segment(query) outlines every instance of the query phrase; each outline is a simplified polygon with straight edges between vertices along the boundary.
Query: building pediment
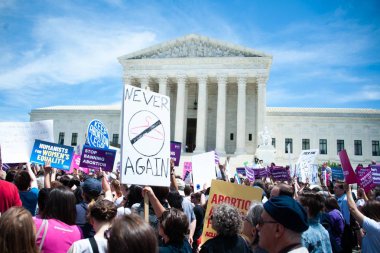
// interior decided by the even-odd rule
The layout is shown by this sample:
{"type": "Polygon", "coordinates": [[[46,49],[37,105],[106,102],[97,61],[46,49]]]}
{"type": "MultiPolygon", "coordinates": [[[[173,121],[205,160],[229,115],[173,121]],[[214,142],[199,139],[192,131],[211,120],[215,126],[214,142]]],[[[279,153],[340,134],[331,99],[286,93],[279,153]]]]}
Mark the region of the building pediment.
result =
{"type": "Polygon", "coordinates": [[[163,43],[120,57],[120,60],[147,59],[183,58],[215,57],[272,57],[270,56],[252,49],[208,38],[208,37],[191,34],[171,41],[163,43]]]}

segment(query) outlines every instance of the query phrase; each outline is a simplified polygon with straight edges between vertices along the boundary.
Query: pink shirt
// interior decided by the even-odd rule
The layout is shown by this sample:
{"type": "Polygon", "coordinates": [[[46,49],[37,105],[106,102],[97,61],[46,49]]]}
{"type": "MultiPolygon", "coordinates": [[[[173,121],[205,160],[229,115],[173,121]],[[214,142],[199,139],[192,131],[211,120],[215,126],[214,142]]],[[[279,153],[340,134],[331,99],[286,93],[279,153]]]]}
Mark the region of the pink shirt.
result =
{"type": "MultiPolygon", "coordinates": [[[[78,240],[82,239],[82,235],[81,231],[79,227],[75,225],[68,225],[65,223],[55,219],[48,219],[48,228],[44,243],[42,248],[42,252],[47,253],[66,253],[73,243],[78,240]]],[[[36,230],[37,232],[42,224],[43,219],[33,217],[36,225],[36,230]]],[[[38,248],[40,244],[44,233],[44,228],[40,233],[37,238],[37,242],[38,248]]]]}

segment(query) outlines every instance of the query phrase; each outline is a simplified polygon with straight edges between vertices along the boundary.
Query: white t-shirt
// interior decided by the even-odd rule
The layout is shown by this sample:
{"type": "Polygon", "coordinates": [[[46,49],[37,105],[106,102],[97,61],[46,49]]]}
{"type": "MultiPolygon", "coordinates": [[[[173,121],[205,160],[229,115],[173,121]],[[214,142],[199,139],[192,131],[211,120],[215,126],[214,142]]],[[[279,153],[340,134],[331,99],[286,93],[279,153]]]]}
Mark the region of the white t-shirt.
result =
{"type": "Polygon", "coordinates": [[[379,252],[380,246],[380,222],[376,222],[376,221],[367,217],[365,217],[363,221],[363,228],[367,234],[363,237],[362,242],[362,253],[366,253],[379,252]]]}
{"type": "MultiPolygon", "coordinates": [[[[93,253],[93,252],[89,239],[84,239],[74,242],[68,251],[68,253],[93,253]]],[[[98,247],[99,253],[106,253],[107,251],[107,241],[105,238],[96,236],[94,237],[98,247]]]]}

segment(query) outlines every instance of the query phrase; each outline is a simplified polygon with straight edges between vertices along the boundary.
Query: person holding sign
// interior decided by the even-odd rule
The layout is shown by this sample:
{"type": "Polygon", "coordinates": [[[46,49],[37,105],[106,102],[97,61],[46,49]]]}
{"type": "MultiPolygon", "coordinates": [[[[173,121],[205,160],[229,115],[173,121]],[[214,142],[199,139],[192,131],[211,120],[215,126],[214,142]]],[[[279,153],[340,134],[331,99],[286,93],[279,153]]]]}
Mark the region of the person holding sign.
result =
{"type": "Polygon", "coordinates": [[[35,175],[31,168],[30,163],[26,164],[27,171],[22,170],[17,173],[14,179],[14,182],[17,187],[19,191],[20,198],[24,207],[31,212],[32,216],[36,216],[36,210],[38,199],[39,190],[38,189],[36,176],[35,175]]]}
{"type": "Polygon", "coordinates": [[[352,215],[357,220],[359,224],[364,230],[366,232],[362,240],[362,253],[377,252],[380,248],[380,202],[375,200],[368,201],[363,207],[361,212],[357,207],[353,199],[352,195],[351,186],[347,185],[346,189],[347,199],[349,208],[352,215]]]}
{"type": "Polygon", "coordinates": [[[163,239],[165,245],[159,248],[159,253],[192,253],[191,247],[186,237],[188,230],[189,225],[187,217],[181,210],[175,208],[171,208],[168,210],[164,211],[159,219],[159,234],[163,239]]]}
{"type": "Polygon", "coordinates": [[[200,253],[222,252],[232,252],[247,253],[251,252],[250,249],[243,238],[238,234],[241,230],[242,226],[242,221],[239,210],[235,207],[231,205],[223,203],[218,205],[214,206],[211,219],[211,223],[212,227],[216,232],[217,236],[209,240],[203,244],[201,248],[200,253]]]}

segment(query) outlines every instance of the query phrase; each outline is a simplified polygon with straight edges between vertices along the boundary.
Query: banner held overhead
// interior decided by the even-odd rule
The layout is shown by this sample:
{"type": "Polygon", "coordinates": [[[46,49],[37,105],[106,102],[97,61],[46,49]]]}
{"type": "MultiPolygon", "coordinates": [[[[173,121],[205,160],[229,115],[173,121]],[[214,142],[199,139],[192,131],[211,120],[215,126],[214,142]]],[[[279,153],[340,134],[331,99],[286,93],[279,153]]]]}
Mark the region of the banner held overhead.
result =
{"type": "Polygon", "coordinates": [[[122,183],[158,186],[170,186],[170,98],[161,94],[142,89],[131,85],[126,85],[124,89],[123,98],[122,127],[122,140],[121,177],[122,183]]]}

